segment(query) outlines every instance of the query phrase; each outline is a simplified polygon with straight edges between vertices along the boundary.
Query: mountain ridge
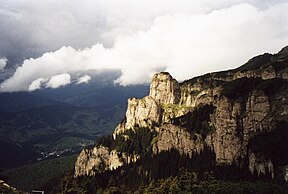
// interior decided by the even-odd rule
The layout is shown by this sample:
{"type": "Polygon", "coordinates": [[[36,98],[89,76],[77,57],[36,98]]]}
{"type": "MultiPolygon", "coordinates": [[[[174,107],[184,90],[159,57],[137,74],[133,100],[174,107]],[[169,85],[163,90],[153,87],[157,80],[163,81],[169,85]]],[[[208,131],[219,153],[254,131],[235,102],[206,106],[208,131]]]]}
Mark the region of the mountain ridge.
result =
{"type": "Polygon", "coordinates": [[[0,167],[2,169],[18,167],[26,164],[30,164],[39,160],[45,160],[50,157],[49,154],[62,155],[64,151],[68,154],[78,153],[85,144],[93,145],[93,143],[98,137],[111,132],[121,120],[126,108],[126,100],[128,96],[142,97],[148,93],[148,86],[133,86],[125,87],[113,85],[113,79],[119,75],[112,72],[97,73],[89,72],[92,78],[89,83],[76,85],[72,84],[65,87],[54,89],[43,88],[32,92],[22,92],[0,93],[0,132],[1,136],[0,140],[1,146],[0,152],[1,156],[0,167]],[[16,160],[14,156],[19,156],[16,160]]]}
{"type": "MultiPolygon", "coordinates": [[[[260,175],[270,174],[273,179],[276,172],[271,160],[253,152],[249,147],[251,138],[259,134],[268,132],[277,127],[279,118],[286,122],[288,118],[285,109],[288,105],[287,98],[287,82],[288,74],[287,63],[288,59],[286,55],[286,46],[276,55],[266,54],[255,57],[240,67],[229,71],[210,73],[179,83],[167,72],[158,73],[153,76],[150,86],[150,94],[142,99],[128,99],[128,106],[124,120],[118,125],[113,133],[113,139],[117,141],[118,136],[124,136],[124,141],[128,141],[129,137],[125,132],[130,130],[135,131],[142,128],[147,128],[157,133],[157,141],[153,142],[153,154],[175,149],[182,153],[192,156],[194,152],[200,153],[206,146],[216,154],[216,165],[230,165],[234,164],[240,167],[246,166],[250,172],[260,175]],[[192,119],[194,123],[188,123],[192,119]]],[[[112,170],[141,158],[138,154],[130,154],[108,147],[94,147],[92,152],[83,149],[76,162],[75,169],[75,177],[85,175],[92,175],[109,169],[112,170]],[[102,149],[106,149],[102,159],[106,158],[103,163],[88,161],[92,158],[101,160],[102,154],[97,155],[102,149]],[[98,169],[101,164],[103,169],[98,169]],[[87,158],[82,161],[81,157],[87,158]]]]}

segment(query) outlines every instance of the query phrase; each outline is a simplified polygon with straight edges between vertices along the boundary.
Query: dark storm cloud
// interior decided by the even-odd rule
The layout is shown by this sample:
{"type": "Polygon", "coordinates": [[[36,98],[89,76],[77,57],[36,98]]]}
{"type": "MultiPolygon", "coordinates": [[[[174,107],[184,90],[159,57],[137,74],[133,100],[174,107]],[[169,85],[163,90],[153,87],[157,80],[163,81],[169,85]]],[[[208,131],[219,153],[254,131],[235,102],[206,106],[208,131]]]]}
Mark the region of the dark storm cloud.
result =
{"type": "MultiPolygon", "coordinates": [[[[122,75],[116,82],[124,85],[142,83],[148,81],[151,75],[158,70],[167,70],[180,80],[209,71],[212,71],[235,67],[254,55],[266,51],[275,52],[288,42],[287,11],[288,5],[281,1],[237,0],[132,0],[85,0],[81,1],[71,0],[52,0],[48,1],[30,0],[23,1],[17,0],[6,1],[0,0],[0,57],[9,59],[5,69],[12,71],[13,67],[8,67],[18,64],[19,66],[11,77],[2,83],[2,91],[10,91],[27,90],[31,88],[39,88],[42,84],[47,88],[53,76],[66,75],[72,72],[86,71],[92,69],[118,69],[122,70],[122,75]]],[[[72,80],[64,79],[67,85],[72,80]]]]}

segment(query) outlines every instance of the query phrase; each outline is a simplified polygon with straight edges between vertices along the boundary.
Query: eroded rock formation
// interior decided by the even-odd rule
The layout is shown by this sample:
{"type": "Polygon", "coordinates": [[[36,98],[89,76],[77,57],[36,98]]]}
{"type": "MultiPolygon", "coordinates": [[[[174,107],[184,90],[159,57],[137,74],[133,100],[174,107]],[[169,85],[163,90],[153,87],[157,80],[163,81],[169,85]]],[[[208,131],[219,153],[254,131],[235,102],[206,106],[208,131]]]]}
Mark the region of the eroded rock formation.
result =
{"type": "Polygon", "coordinates": [[[150,84],[150,92],[149,96],[151,97],[159,103],[168,104],[178,104],[180,100],[180,88],[179,84],[170,74],[166,72],[162,72],[154,75],[150,84]]]}

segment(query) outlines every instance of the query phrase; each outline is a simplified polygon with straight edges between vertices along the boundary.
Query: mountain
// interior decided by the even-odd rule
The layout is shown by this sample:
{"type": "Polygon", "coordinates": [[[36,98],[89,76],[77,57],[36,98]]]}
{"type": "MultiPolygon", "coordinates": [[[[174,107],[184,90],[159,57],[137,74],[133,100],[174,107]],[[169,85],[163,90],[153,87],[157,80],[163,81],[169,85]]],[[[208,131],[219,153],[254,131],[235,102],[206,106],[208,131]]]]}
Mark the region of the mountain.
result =
{"type": "Polygon", "coordinates": [[[237,193],[285,193],[287,187],[288,173],[288,98],[288,47],[284,47],[277,55],[266,54],[255,57],[239,68],[232,70],[207,74],[179,83],[167,72],[157,73],[152,79],[150,86],[150,94],[142,99],[132,98],[128,99],[128,105],[125,117],[110,136],[99,139],[92,148],[83,149],[76,160],[74,177],[66,177],[62,180],[71,181],[71,185],[60,189],[63,193],[64,189],[76,190],[91,193],[98,191],[107,192],[154,192],[158,193],[183,192],[210,193],[213,189],[218,189],[219,193],[229,193],[233,191],[237,193]]]}
{"type": "Polygon", "coordinates": [[[112,72],[107,72],[97,73],[90,72],[91,80],[88,84],[71,84],[65,87],[54,89],[42,89],[31,92],[0,93],[0,143],[1,147],[0,152],[1,157],[0,164],[0,169],[13,168],[38,161],[63,155],[79,153],[83,146],[92,145],[95,140],[100,136],[110,133],[121,120],[127,106],[126,101],[129,96],[142,97],[148,94],[149,87],[144,85],[123,87],[113,83],[113,80],[119,76],[119,72],[112,72]]]}

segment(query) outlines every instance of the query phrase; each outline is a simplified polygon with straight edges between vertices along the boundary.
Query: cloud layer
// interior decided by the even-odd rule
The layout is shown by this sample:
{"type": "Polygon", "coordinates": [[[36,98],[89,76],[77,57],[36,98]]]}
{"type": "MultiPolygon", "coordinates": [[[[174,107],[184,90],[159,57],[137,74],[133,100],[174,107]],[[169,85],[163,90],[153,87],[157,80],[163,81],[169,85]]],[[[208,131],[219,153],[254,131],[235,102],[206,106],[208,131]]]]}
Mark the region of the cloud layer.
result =
{"type": "Polygon", "coordinates": [[[92,78],[88,75],[83,75],[85,76],[80,77],[77,82],[76,84],[80,84],[85,83],[87,84],[91,79],[92,78]]]}
{"type": "Polygon", "coordinates": [[[71,77],[69,74],[65,73],[64,74],[60,74],[58,75],[52,76],[49,80],[45,78],[39,78],[33,81],[28,87],[28,91],[32,91],[43,88],[51,88],[53,89],[68,85],[69,84],[71,83],[71,77]]]}
{"type": "Polygon", "coordinates": [[[65,73],[64,74],[56,75],[51,77],[49,81],[46,83],[46,87],[49,88],[54,88],[52,89],[58,88],[62,86],[64,86],[68,84],[70,84],[71,80],[71,76],[69,74],[65,73]]]}
{"type": "Polygon", "coordinates": [[[5,58],[0,58],[0,71],[4,69],[7,63],[7,58],[3,57],[5,58]]]}
{"type": "Polygon", "coordinates": [[[41,88],[48,80],[44,78],[39,78],[35,80],[28,86],[28,91],[33,91],[38,89],[42,89],[41,88]]]}
{"type": "MultiPolygon", "coordinates": [[[[86,4],[76,9],[74,14],[69,16],[69,10],[78,4],[74,1],[70,3],[71,7],[65,7],[69,4],[63,0],[63,12],[55,7],[56,1],[47,6],[47,2],[40,5],[41,10],[46,5],[45,13],[50,9],[55,9],[59,11],[57,17],[48,19],[48,24],[53,24],[55,18],[60,18],[59,27],[55,32],[50,25],[43,27],[35,21],[43,32],[36,32],[33,41],[42,43],[43,49],[39,45],[35,47],[39,50],[52,49],[67,44],[54,52],[47,52],[37,58],[26,59],[21,66],[17,68],[13,76],[2,83],[2,91],[21,91],[39,89],[44,84],[48,84],[54,76],[66,75],[66,84],[71,82],[67,75],[77,72],[104,69],[121,69],[122,75],[114,82],[124,85],[145,83],[149,81],[152,74],[158,71],[168,71],[180,81],[203,73],[237,67],[253,56],[265,52],[276,52],[288,43],[288,4],[281,1],[243,1],[239,0],[230,1],[186,0],[180,3],[175,0],[161,1],[137,1],[127,0],[119,2],[115,0],[101,1],[91,1],[85,0],[86,4]],[[92,8],[98,5],[97,11],[92,8]],[[71,29],[70,35],[66,29],[71,29]],[[55,37],[55,42],[49,39],[55,37]],[[76,25],[78,30],[73,31],[76,25]],[[91,22],[93,18],[97,23],[91,22]],[[75,18],[75,13],[79,14],[75,18]]],[[[22,13],[3,13],[3,7],[0,14],[12,17],[10,14],[17,18],[27,22],[22,13]]],[[[47,19],[41,13],[40,21],[47,19]]],[[[30,13],[35,13],[33,9],[30,13]]],[[[33,16],[28,14],[28,18],[33,16]]],[[[28,6],[28,10],[32,8],[28,6]]]]}

